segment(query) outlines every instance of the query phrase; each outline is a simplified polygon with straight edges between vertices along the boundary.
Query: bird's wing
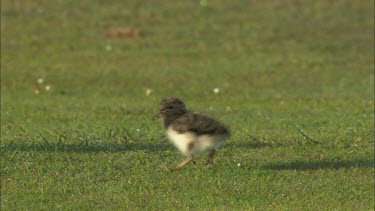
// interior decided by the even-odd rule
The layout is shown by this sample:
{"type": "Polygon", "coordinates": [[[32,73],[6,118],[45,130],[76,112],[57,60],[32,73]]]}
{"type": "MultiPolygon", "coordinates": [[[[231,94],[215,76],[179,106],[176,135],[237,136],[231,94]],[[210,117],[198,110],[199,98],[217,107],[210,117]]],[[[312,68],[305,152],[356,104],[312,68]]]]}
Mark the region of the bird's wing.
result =
{"type": "Polygon", "coordinates": [[[174,129],[180,133],[187,132],[193,132],[199,134],[197,135],[206,134],[225,134],[229,133],[228,129],[222,124],[219,122],[211,118],[199,113],[193,112],[195,113],[187,113],[183,115],[179,118],[173,122],[173,129],[174,129]]]}

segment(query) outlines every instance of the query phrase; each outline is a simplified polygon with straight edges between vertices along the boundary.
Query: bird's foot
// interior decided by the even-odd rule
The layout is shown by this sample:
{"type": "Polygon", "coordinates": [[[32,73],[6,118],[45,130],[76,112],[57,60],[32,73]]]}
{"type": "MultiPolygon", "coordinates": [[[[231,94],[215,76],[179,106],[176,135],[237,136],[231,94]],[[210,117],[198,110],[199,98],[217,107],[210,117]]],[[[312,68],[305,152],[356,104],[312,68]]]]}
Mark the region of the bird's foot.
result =
{"type": "Polygon", "coordinates": [[[173,170],[168,168],[163,164],[163,163],[159,165],[159,168],[168,172],[171,172],[173,170]]]}

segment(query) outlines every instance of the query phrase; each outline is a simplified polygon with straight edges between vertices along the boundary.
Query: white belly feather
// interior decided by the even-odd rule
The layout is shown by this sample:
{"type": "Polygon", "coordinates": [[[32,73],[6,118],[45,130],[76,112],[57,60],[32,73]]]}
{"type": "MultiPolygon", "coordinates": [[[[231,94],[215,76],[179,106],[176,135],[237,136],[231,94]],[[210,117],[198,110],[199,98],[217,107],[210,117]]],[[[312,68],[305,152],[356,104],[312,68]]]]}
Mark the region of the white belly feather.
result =
{"type": "Polygon", "coordinates": [[[216,149],[217,148],[223,144],[226,137],[224,136],[199,135],[199,136],[191,132],[179,133],[176,131],[171,127],[169,127],[166,131],[167,136],[170,141],[174,144],[179,151],[185,155],[187,155],[190,153],[194,155],[204,154],[205,153],[209,153],[212,149],[216,149]],[[189,151],[189,145],[193,147],[189,151]]]}

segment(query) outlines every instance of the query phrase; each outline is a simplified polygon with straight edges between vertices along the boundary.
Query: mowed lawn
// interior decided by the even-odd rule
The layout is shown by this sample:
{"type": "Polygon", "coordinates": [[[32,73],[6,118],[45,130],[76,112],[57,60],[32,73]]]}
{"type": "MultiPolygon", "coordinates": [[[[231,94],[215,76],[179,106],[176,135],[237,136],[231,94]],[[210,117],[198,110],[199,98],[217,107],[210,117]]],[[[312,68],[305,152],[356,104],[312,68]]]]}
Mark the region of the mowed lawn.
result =
{"type": "Polygon", "coordinates": [[[192,1],[123,1],[23,0],[17,1],[3,0],[1,7],[1,210],[249,210],[253,209],[302,210],[374,210],[374,1],[328,1],[273,0],[255,1],[196,0],[192,1]],[[230,127],[232,136],[218,152],[212,169],[204,171],[205,156],[175,172],[166,172],[158,167],[162,163],[170,167],[184,159],[166,139],[160,122],[151,120],[152,115],[158,112],[159,103],[165,96],[176,96],[182,99],[191,110],[200,111],[218,119],[230,127]],[[109,33],[115,29],[139,29],[141,33],[126,37],[109,33]]]}

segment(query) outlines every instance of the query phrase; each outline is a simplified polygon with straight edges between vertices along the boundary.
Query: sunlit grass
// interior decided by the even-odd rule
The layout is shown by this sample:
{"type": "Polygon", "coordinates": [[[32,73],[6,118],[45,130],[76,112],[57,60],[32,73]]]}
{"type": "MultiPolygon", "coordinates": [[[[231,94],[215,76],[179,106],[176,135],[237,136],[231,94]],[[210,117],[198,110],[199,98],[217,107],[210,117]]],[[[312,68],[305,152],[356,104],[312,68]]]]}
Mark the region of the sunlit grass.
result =
{"type": "Polygon", "coordinates": [[[25,209],[61,209],[180,210],[193,209],[226,210],[277,209],[371,210],[374,206],[374,68],[373,3],[364,1],[323,1],[250,1],[246,2],[210,1],[195,1],[165,2],[144,1],[114,2],[94,1],[89,4],[77,1],[2,1],[1,13],[1,206],[2,210],[25,209]],[[204,112],[229,125],[233,137],[218,151],[213,168],[206,172],[203,167],[206,157],[199,157],[196,162],[170,174],[158,168],[160,164],[173,165],[183,159],[164,136],[161,124],[150,119],[156,113],[160,102],[166,96],[178,96],[193,110],[204,112]],[[109,37],[105,34],[113,28],[129,28],[140,29],[142,35],[130,38],[109,37]]]}

